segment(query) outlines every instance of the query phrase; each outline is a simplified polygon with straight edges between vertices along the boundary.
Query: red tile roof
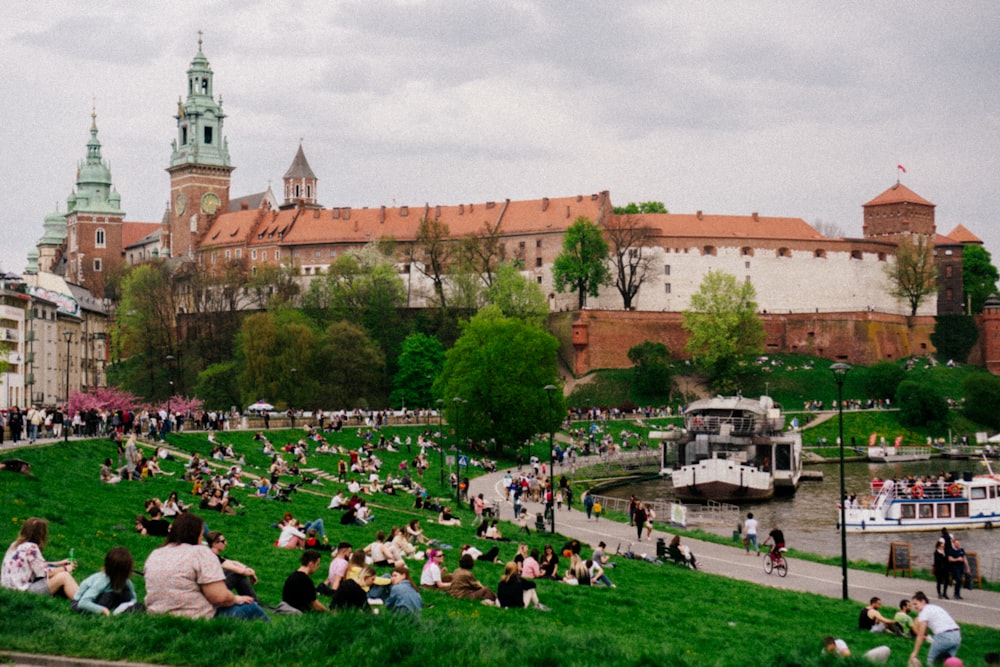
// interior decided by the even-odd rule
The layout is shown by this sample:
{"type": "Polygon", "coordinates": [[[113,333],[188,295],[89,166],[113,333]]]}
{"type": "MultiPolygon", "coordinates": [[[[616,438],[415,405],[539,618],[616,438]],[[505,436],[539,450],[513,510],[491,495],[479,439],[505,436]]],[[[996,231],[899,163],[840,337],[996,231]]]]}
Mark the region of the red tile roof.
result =
{"type": "Polygon", "coordinates": [[[932,206],[936,205],[918,195],[901,183],[898,182],[892,186],[874,199],[863,205],[865,207],[869,206],[899,203],[911,203],[932,206]]]}
{"type": "Polygon", "coordinates": [[[947,236],[957,242],[962,243],[983,244],[983,241],[969,230],[960,224],[947,234],[947,236]]]}
{"type": "Polygon", "coordinates": [[[698,214],[647,214],[642,216],[644,222],[653,227],[664,237],[701,237],[736,240],[741,239],[777,239],[817,241],[827,239],[803,220],[798,218],[770,217],[756,215],[746,216],[698,214]]]}
{"type": "Polygon", "coordinates": [[[132,245],[143,239],[150,234],[160,229],[162,223],[144,222],[123,222],[122,227],[122,248],[127,248],[132,245]]]}

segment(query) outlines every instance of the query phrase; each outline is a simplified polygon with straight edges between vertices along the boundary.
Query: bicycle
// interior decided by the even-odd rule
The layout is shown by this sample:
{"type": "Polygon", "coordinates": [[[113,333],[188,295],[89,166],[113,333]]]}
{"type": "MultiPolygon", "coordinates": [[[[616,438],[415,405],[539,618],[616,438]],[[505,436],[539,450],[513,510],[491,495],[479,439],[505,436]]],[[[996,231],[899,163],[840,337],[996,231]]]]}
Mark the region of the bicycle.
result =
{"type": "Polygon", "coordinates": [[[777,570],[779,577],[786,577],[788,570],[788,565],[784,554],[787,550],[784,546],[777,550],[770,550],[764,559],[763,564],[763,568],[766,574],[770,575],[773,570],[777,570]]]}

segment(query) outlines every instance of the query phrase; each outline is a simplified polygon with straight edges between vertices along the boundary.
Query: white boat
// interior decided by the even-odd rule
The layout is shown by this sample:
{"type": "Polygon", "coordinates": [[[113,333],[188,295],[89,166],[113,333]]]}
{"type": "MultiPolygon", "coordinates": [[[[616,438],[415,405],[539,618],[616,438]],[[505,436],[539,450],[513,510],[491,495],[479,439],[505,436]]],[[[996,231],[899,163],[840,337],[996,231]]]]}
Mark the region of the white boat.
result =
{"type": "Polygon", "coordinates": [[[778,493],[793,494],[798,487],[802,469],[802,445],[798,432],[784,432],[784,417],[771,398],[750,399],[737,396],[706,399],[689,404],[684,415],[685,433],[677,444],[678,468],[670,471],[666,463],[666,448],[664,448],[664,473],[670,472],[675,494],[679,499],[698,502],[712,501],[733,502],[767,499],[778,493]]]}
{"type": "Polygon", "coordinates": [[[899,447],[869,446],[867,457],[869,461],[876,462],[895,463],[917,461],[925,461],[931,458],[931,449],[928,447],[899,447]]]}
{"type": "MultiPolygon", "coordinates": [[[[992,472],[987,461],[983,460],[989,474],[969,476],[964,480],[945,485],[934,482],[924,485],[914,485],[902,491],[896,484],[887,481],[879,488],[873,488],[873,496],[864,503],[865,507],[850,507],[845,510],[845,525],[847,532],[887,532],[932,531],[941,529],[988,528],[1000,525],[1000,476],[992,472]]],[[[840,510],[838,506],[837,519],[839,524],[840,510]]]]}

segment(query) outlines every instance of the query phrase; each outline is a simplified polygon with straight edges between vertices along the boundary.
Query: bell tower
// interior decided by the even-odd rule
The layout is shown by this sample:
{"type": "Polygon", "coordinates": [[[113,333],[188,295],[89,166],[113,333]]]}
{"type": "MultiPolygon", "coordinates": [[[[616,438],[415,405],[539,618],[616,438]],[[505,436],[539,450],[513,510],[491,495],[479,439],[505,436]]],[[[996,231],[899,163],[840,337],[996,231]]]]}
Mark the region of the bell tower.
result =
{"type": "Polygon", "coordinates": [[[178,135],[172,143],[172,152],[168,171],[171,182],[171,210],[161,232],[163,245],[173,257],[191,256],[213,217],[218,213],[228,211],[231,174],[235,167],[231,165],[227,141],[223,134],[224,115],[221,96],[215,101],[213,86],[213,72],[202,50],[202,38],[199,30],[198,50],[187,71],[187,97],[185,101],[178,99],[176,119],[178,135]]]}

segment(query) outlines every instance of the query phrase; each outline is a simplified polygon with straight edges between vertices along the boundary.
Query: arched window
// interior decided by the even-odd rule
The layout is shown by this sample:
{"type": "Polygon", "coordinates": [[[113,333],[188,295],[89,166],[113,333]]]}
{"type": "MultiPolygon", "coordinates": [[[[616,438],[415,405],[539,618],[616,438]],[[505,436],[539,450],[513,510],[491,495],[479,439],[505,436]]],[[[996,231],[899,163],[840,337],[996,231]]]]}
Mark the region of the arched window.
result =
{"type": "Polygon", "coordinates": [[[814,257],[816,258],[820,258],[825,259],[827,256],[826,251],[822,249],[816,249],[814,252],[814,257]]]}
{"type": "Polygon", "coordinates": [[[741,250],[741,255],[745,257],[754,257],[754,249],[751,247],[742,247],[741,250]]]}
{"type": "Polygon", "coordinates": [[[717,249],[713,246],[707,245],[703,247],[702,252],[703,256],[717,256],[717,249]]]}
{"type": "Polygon", "coordinates": [[[101,248],[105,247],[106,243],[106,239],[105,230],[102,228],[98,228],[95,233],[95,247],[101,248]]]}
{"type": "Polygon", "coordinates": [[[851,259],[857,260],[861,260],[863,259],[862,252],[859,250],[853,250],[850,255],[851,259]]]}
{"type": "Polygon", "coordinates": [[[776,257],[789,258],[792,256],[789,248],[785,247],[780,247],[776,252],[776,257]]]}

